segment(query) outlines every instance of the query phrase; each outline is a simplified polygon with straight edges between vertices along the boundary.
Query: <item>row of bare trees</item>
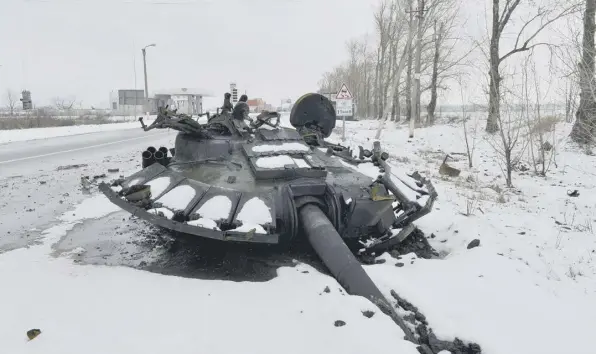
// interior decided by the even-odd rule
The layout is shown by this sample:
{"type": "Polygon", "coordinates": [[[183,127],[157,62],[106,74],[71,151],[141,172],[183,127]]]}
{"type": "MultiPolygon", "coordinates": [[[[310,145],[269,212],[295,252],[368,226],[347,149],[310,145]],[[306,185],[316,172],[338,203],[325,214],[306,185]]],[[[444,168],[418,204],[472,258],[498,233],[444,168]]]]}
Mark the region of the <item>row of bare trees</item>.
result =
{"type": "Polygon", "coordinates": [[[455,27],[462,24],[458,22],[459,0],[385,0],[380,3],[374,15],[375,33],[348,42],[347,46],[349,58],[347,62],[324,74],[319,83],[321,92],[335,92],[344,82],[350,87],[357,100],[357,112],[359,116],[397,120],[404,114],[408,119],[413,116],[417,122],[421,122],[421,111],[420,98],[423,93],[428,93],[429,101],[426,107],[428,124],[433,124],[439,91],[445,88],[443,84],[447,78],[454,75],[464,63],[468,50],[457,54],[457,45],[462,41],[454,35],[455,27]],[[405,111],[400,109],[405,101],[405,111]]]}
{"type": "MultiPolygon", "coordinates": [[[[594,89],[594,24],[595,0],[545,0],[538,2],[526,0],[489,0],[487,34],[481,38],[463,39],[457,35],[457,29],[465,23],[460,13],[460,7],[467,4],[462,0],[381,0],[374,14],[375,30],[374,34],[350,41],[347,46],[349,59],[343,64],[324,74],[319,83],[320,91],[334,92],[345,82],[351,89],[357,100],[356,114],[362,117],[397,120],[404,115],[412,122],[434,124],[439,92],[448,89],[446,82],[459,76],[471,65],[478,67],[478,63],[472,64],[468,55],[478,48],[484,59],[483,70],[486,74],[486,95],[488,103],[488,115],[485,130],[490,133],[498,133],[504,85],[513,80],[511,67],[515,66],[512,58],[533,53],[539,47],[547,48],[552,55],[557,54],[564,67],[558,67],[556,75],[567,80],[564,94],[569,113],[576,109],[573,105],[578,87],[582,90],[577,118],[577,136],[596,133],[596,95],[594,89]],[[585,8],[584,16],[583,42],[579,43],[573,38],[558,38],[563,42],[557,43],[544,32],[555,29],[566,18],[576,16],[585,8]],[[426,119],[422,119],[421,97],[425,97],[426,119]]],[[[567,31],[566,36],[570,33],[577,39],[578,31],[567,31]]]]}

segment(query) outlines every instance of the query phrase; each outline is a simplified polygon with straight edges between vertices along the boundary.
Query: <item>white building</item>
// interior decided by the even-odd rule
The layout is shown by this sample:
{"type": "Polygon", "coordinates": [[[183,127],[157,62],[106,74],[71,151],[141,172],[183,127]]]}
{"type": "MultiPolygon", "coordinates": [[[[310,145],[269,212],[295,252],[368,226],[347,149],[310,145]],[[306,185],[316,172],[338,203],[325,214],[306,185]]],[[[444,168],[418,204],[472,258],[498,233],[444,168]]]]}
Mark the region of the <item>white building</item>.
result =
{"type": "Polygon", "coordinates": [[[156,91],[153,100],[155,109],[169,105],[171,109],[177,109],[177,113],[182,113],[190,115],[195,115],[203,113],[203,97],[212,97],[213,95],[209,91],[193,88],[180,88],[174,89],[160,90],[156,91]]]}

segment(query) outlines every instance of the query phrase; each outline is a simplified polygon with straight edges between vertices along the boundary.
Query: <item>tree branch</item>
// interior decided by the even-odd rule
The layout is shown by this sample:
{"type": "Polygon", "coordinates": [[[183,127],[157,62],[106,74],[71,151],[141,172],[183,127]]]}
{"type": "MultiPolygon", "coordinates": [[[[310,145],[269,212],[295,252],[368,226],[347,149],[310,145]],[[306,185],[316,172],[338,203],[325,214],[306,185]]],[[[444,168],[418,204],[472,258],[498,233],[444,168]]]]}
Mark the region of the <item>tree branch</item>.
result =
{"type": "Polygon", "coordinates": [[[516,8],[519,4],[521,0],[516,0],[511,4],[510,0],[506,2],[505,8],[503,11],[501,18],[499,20],[499,28],[498,26],[499,38],[502,33],[506,25],[509,21],[512,14],[516,8]]]}
{"type": "Polygon", "coordinates": [[[523,47],[514,49],[509,52],[499,59],[499,64],[502,62],[508,57],[516,53],[530,50],[536,47],[542,45],[551,46],[553,45],[545,42],[542,42],[538,43],[528,46],[527,47],[527,42],[525,42],[523,47]]]}
{"type": "MultiPolygon", "coordinates": [[[[547,43],[540,43],[533,45],[529,46],[529,43],[544,29],[550,24],[563,17],[571,13],[577,9],[579,5],[575,4],[565,9],[555,17],[541,24],[541,25],[524,43],[522,47],[518,47],[520,37],[525,29],[529,23],[533,21],[537,18],[547,13],[539,10],[536,16],[532,17],[528,22],[526,22],[518,34],[514,48],[509,52],[499,59],[499,64],[505,60],[508,57],[516,53],[526,51],[538,45],[547,43]]],[[[515,0],[518,2],[520,0],[515,0]]]]}

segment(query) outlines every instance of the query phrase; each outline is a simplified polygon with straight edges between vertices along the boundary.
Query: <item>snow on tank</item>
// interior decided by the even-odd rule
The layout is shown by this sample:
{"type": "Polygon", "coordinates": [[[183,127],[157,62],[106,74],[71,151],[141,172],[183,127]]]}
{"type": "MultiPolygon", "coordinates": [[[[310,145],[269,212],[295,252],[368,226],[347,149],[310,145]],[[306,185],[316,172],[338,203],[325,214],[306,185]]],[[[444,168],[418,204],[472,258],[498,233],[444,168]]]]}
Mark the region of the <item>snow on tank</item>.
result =
{"type": "Polygon", "coordinates": [[[264,144],[262,145],[256,145],[252,147],[251,151],[258,153],[272,152],[291,151],[300,151],[305,152],[310,150],[310,148],[304,144],[295,142],[291,142],[289,143],[284,143],[277,145],[264,144]]]}
{"type": "Polygon", "coordinates": [[[222,195],[218,195],[213,197],[204,203],[199,209],[197,213],[203,218],[214,220],[219,220],[227,218],[231,210],[232,205],[232,201],[226,196],[222,195]]]}
{"type": "Polygon", "coordinates": [[[271,169],[278,169],[283,168],[288,165],[294,165],[300,168],[309,168],[310,166],[304,159],[300,158],[294,158],[288,155],[278,155],[276,156],[269,156],[261,157],[257,158],[256,162],[256,166],[260,168],[271,169]]]}
{"type": "Polygon", "coordinates": [[[188,206],[195,196],[196,194],[195,189],[188,185],[182,185],[174,188],[155,201],[161,205],[172,210],[183,210],[188,207],[188,206]]]}
{"type": "Polygon", "coordinates": [[[157,198],[158,197],[169,187],[170,183],[170,177],[160,177],[146,183],[148,185],[151,187],[151,193],[153,198],[157,198]]]}

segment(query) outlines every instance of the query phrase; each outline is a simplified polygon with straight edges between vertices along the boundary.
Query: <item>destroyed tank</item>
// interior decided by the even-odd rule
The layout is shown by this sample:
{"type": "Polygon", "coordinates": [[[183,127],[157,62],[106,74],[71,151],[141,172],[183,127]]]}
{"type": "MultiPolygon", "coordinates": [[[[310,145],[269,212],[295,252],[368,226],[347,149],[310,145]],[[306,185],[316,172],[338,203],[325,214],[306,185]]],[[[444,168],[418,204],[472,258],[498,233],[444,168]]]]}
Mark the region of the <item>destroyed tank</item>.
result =
{"type": "Polygon", "coordinates": [[[380,142],[375,141],[369,149],[359,146],[356,152],[348,147],[326,141],[336,124],[336,113],[331,101],[320,94],[310,93],[297,100],[291,111],[288,127],[282,126],[280,113],[264,111],[248,124],[225,111],[209,117],[207,123],[200,124],[191,117],[165,108],[161,108],[155,121],[147,127],[139,117],[143,130],[174,129],[179,131],[173,149],[148,147],[142,154],[142,170],[109,185],[103,182],[99,188],[113,203],[137,217],[179,235],[217,240],[222,242],[288,245],[297,237],[305,237],[331,273],[349,293],[367,297],[394,319],[406,334],[407,339],[416,342],[415,338],[362,268],[354,253],[379,254],[403,241],[415,228],[413,221],[429,213],[437,196],[431,182],[416,173],[409,175],[393,170],[387,162],[389,154],[383,151],[380,142]],[[367,165],[377,170],[379,175],[374,178],[359,172],[359,165],[367,165]]]}

